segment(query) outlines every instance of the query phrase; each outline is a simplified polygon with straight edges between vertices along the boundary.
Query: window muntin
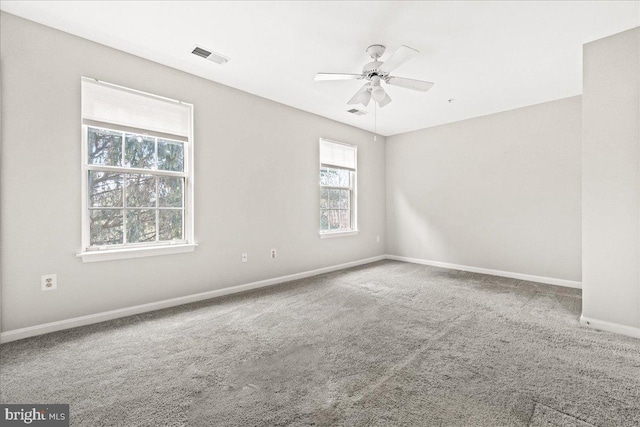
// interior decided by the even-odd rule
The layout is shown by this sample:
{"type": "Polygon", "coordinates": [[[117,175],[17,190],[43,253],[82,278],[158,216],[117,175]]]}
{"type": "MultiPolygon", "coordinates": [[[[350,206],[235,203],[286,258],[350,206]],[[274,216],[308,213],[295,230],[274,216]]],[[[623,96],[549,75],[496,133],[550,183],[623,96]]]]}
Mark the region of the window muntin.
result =
{"type": "Polygon", "coordinates": [[[357,230],[356,215],[356,146],[320,139],[320,234],[348,232],[357,230]]]}
{"type": "Polygon", "coordinates": [[[187,142],[146,134],[138,134],[117,129],[84,125],[87,156],[85,166],[87,184],[88,250],[174,243],[186,243],[185,226],[186,207],[185,202],[185,185],[187,177],[184,161],[187,142]]]}

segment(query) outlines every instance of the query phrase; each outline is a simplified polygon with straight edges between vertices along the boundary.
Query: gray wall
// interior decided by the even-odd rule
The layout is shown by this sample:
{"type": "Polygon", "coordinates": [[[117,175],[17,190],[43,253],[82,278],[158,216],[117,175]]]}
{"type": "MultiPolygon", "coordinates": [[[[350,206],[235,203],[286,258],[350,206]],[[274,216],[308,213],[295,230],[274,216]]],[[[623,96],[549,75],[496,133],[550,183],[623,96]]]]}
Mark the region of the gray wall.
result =
{"type": "Polygon", "coordinates": [[[4,331],[231,286],[333,265],[384,254],[385,203],[384,152],[385,139],[357,129],[229,88],[5,13],[1,13],[2,115],[1,205],[2,327],[4,331]],[[80,84],[81,75],[192,103],[195,107],[195,233],[199,246],[194,253],[84,264],[74,255],[81,251],[80,84]],[[320,136],[358,145],[359,236],[328,239],[319,239],[318,140],[320,136]],[[58,291],[40,291],[40,274],[58,273],[58,291]],[[269,259],[269,248],[278,248],[278,259],[269,259]],[[240,263],[241,252],[248,252],[249,263],[240,263]]]}
{"type": "Polygon", "coordinates": [[[398,135],[387,138],[387,253],[400,256],[575,281],[581,280],[581,167],[580,163],[581,125],[581,98],[574,97],[398,135]]]}
{"type": "Polygon", "coordinates": [[[583,229],[583,317],[633,327],[640,327],[640,27],[584,45],[583,116],[583,229]]]}

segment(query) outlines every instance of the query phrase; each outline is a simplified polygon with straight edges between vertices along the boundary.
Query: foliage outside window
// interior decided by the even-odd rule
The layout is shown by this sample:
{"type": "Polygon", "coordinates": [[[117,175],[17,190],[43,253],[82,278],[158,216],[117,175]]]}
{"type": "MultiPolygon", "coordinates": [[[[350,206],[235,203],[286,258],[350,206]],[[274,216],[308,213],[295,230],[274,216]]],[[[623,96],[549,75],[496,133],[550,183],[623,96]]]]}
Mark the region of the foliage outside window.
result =
{"type": "Polygon", "coordinates": [[[320,233],[325,234],[356,231],[356,147],[321,139],[320,147],[320,233]]]}
{"type": "Polygon", "coordinates": [[[184,193],[185,184],[184,161],[184,142],[152,136],[109,129],[86,126],[88,199],[90,242],[90,247],[184,241],[184,218],[185,214],[184,193]]]}
{"type": "Polygon", "coordinates": [[[352,229],[351,225],[352,219],[351,214],[352,184],[351,171],[322,165],[320,173],[320,206],[321,210],[320,223],[320,227],[321,231],[343,231],[352,229]]]}

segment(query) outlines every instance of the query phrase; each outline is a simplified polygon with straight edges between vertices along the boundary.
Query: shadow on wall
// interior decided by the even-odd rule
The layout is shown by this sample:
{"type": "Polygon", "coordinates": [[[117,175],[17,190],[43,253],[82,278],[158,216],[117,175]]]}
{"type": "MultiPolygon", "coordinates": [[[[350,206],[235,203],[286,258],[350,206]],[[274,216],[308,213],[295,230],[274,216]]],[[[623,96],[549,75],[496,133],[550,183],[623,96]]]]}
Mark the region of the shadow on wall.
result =
{"type": "Polygon", "coordinates": [[[448,260],[451,255],[451,249],[447,243],[449,240],[446,235],[438,226],[431,213],[422,206],[418,206],[412,201],[416,199],[408,196],[402,190],[393,194],[394,199],[391,205],[395,206],[393,232],[395,243],[392,248],[392,255],[406,256],[432,260],[443,257],[448,260]],[[401,228],[404,232],[398,232],[401,228]],[[410,233],[406,232],[411,229],[410,233]]]}

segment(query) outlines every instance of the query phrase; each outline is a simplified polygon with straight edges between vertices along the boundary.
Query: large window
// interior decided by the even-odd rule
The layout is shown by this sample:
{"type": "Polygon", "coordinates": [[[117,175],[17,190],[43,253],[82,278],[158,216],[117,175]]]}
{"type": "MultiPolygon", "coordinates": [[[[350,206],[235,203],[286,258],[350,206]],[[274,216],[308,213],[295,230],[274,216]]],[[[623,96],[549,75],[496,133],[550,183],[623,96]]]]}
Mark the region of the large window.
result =
{"type": "Polygon", "coordinates": [[[99,260],[94,256],[102,251],[113,255],[105,259],[113,259],[114,252],[130,254],[133,249],[149,250],[147,254],[181,252],[185,250],[163,251],[162,248],[192,246],[193,241],[192,200],[192,160],[191,120],[192,110],[190,105],[83,78],[82,84],[83,130],[83,251],[81,255],[85,261],[99,260]]]}
{"type": "Polygon", "coordinates": [[[320,139],[320,233],[322,237],[350,234],[357,232],[356,177],[357,150],[355,146],[320,139]]]}

